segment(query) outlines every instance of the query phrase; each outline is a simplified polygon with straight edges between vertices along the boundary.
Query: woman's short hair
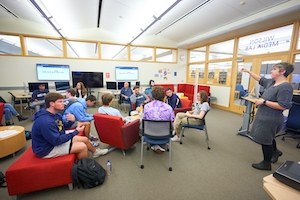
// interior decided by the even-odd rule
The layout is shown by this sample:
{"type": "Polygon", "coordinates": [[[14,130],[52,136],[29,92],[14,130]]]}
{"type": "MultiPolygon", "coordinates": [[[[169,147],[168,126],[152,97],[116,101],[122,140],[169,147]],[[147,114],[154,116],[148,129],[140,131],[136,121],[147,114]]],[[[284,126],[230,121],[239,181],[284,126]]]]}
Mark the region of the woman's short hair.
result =
{"type": "Polygon", "coordinates": [[[59,99],[64,99],[64,97],[59,93],[53,92],[49,92],[45,97],[45,102],[46,108],[49,108],[50,106],[50,102],[54,102],[58,100],[59,99]]]}
{"type": "Polygon", "coordinates": [[[102,95],[102,104],[108,106],[106,105],[110,105],[108,104],[113,100],[114,96],[114,95],[110,93],[106,93],[102,95]]]}
{"type": "Polygon", "coordinates": [[[199,92],[198,92],[200,95],[200,100],[201,104],[204,102],[208,102],[208,95],[206,91],[202,90],[199,92]]]}
{"type": "Polygon", "coordinates": [[[287,62],[280,62],[282,63],[278,63],[274,65],[273,64],[273,68],[277,67],[279,70],[281,72],[285,70],[286,72],[284,74],[285,78],[286,77],[294,71],[294,65],[291,64],[287,62]]]}
{"type": "Polygon", "coordinates": [[[165,96],[164,88],[161,86],[155,86],[154,88],[153,86],[152,93],[152,97],[156,100],[158,100],[163,101],[165,96]]]}

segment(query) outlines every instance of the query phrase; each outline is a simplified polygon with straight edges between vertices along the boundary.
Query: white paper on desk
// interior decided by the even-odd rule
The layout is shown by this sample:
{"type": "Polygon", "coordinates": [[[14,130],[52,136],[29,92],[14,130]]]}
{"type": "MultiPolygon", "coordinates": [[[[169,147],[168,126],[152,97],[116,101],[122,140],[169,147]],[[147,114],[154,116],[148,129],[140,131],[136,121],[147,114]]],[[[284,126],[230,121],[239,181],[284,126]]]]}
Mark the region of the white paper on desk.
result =
{"type": "Polygon", "coordinates": [[[19,132],[16,130],[3,130],[5,131],[0,131],[0,138],[4,138],[15,134],[19,132]]]}

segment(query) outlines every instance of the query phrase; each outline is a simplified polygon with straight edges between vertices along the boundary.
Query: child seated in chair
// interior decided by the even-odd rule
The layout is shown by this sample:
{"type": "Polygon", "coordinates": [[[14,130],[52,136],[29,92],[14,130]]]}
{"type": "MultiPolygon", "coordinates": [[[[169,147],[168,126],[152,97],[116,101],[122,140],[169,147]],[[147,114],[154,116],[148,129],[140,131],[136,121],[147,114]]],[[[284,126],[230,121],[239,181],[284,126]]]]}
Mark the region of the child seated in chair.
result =
{"type": "Polygon", "coordinates": [[[106,114],[112,116],[117,116],[121,117],[125,124],[131,122],[130,117],[123,117],[119,110],[116,109],[111,107],[110,106],[114,97],[114,95],[110,93],[106,93],[102,95],[102,104],[103,104],[98,110],[98,112],[102,114],[106,114]]]}
{"type": "Polygon", "coordinates": [[[202,125],[203,123],[202,119],[205,117],[206,112],[208,112],[210,108],[209,104],[208,103],[208,96],[206,92],[206,91],[201,90],[203,91],[198,92],[197,95],[197,100],[199,101],[196,106],[195,110],[191,111],[187,111],[186,113],[180,113],[182,112],[177,113],[177,114],[174,121],[175,134],[177,134],[170,140],[175,141],[180,141],[180,133],[182,128],[182,124],[188,124],[188,123],[192,125],[202,125]],[[189,117],[189,121],[188,119],[189,117]]]}

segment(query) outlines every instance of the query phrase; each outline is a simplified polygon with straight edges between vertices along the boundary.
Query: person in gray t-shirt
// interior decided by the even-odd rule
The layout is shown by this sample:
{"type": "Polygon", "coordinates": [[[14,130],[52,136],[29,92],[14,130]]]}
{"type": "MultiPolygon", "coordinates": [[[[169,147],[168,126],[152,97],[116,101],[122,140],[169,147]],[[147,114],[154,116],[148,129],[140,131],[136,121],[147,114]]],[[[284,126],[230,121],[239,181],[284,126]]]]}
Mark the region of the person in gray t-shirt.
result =
{"type": "Polygon", "coordinates": [[[182,112],[177,113],[176,117],[174,121],[175,133],[176,135],[170,140],[175,141],[180,141],[180,133],[182,128],[182,124],[188,124],[188,123],[192,125],[199,125],[203,124],[202,118],[203,119],[204,118],[206,113],[209,111],[210,107],[208,103],[208,96],[206,92],[205,91],[201,91],[197,93],[197,101],[198,99],[199,103],[197,103],[195,110],[191,111],[187,111],[186,113],[182,113],[182,112]]]}
{"type": "Polygon", "coordinates": [[[256,164],[252,164],[252,167],[257,169],[264,170],[271,170],[271,162],[274,163],[278,161],[278,157],[282,155],[282,152],[277,149],[276,145],[275,136],[280,130],[282,126],[284,119],[282,112],[287,109],[291,108],[292,104],[293,90],[292,85],[288,81],[286,77],[294,71],[294,67],[291,63],[282,62],[274,65],[271,73],[272,79],[261,78],[259,75],[255,74],[247,69],[243,68],[242,71],[249,73],[251,77],[258,81],[260,85],[264,86],[264,92],[261,97],[255,103],[258,109],[256,114],[250,134],[254,141],[262,145],[263,157],[264,158],[262,162],[256,164]]]}

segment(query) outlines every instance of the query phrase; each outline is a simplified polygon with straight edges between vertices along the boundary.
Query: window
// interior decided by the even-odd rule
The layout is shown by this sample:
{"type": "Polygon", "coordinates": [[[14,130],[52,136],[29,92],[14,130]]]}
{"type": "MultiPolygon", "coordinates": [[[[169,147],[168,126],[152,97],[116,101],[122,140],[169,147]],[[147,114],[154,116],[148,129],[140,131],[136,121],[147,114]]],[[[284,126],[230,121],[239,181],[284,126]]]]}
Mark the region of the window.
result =
{"type": "Polygon", "coordinates": [[[71,41],[67,41],[67,45],[68,57],[88,58],[98,58],[98,44],[95,42],[85,42],[71,41]]]}
{"type": "Polygon", "coordinates": [[[232,62],[230,61],[231,62],[226,62],[210,63],[208,67],[208,78],[207,83],[210,84],[217,84],[226,85],[230,85],[231,78],[231,74],[232,62]]]}
{"type": "MultiPolygon", "coordinates": [[[[242,36],[239,40],[238,54],[241,56],[246,55],[252,55],[270,53],[284,51],[288,51],[290,48],[292,33],[293,25],[289,25],[287,26],[267,31],[243,37],[242,36]]],[[[299,48],[299,43],[298,46],[299,48]]]]}
{"type": "Polygon", "coordinates": [[[153,48],[145,47],[132,46],[130,47],[131,55],[131,60],[136,61],[154,61],[153,58],[154,49],[153,48]]]}
{"type": "Polygon", "coordinates": [[[176,60],[176,53],[177,51],[173,49],[166,49],[160,48],[156,48],[156,61],[161,62],[175,62],[176,60]]]}
{"type": "Polygon", "coordinates": [[[189,62],[198,62],[205,61],[206,55],[206,47],[202,47],[200,48],[195,49],[191,50],[190,51],[190,55],[189,62]]]}
{"type": "Polygon", "coordinates": [[[20,42],[20,40],[19,36],[1,35],[0,36],[0,54],[10,54],[12,55],[16,54],[21,55],[22,53],[20,42]]]}
{"type": "Polygon", "coordinates": [[[27,37],[26,36],[25,41],[27,47],[28,55],[35,56],[48,56],[63,57],[62,42],[61,40],[50,39],[44,38],[37,38],[27,37]]]}
{"type": "Polygon", "coordinates": [[[227,41],[211,45],[209,49],[210,49],[209,55],[209,59],[211,60],[227,58],[232,58],[233,56],[234,40],[229,40],[231,41],[227,41]]]}
{"type": "Polygon", "coordinates": [[[189,78],[196,78],[196,74],[197,70],[199,72],[198,77],[198,82],[200,83],[204,83],[205,66],[204,64],[200,64],[196,65],[197,64],[193,65],[190,65],[190,69],[189,78]]]}
{"type": "Polygon", "coordinates": [[[128,55],[127,46],[123,45],[104,44],[103,44],[101,44],[101,55],[102,59],[117,60],[128,60],[128,55]]]}
{"type": "Polygon", "coordinates": [[[294,71],[292,75],[292,85],[294,90],[300,90],[300,54],[297,54],[295,57],[295,61],[294,65],[295,67],[294,71]]]}

